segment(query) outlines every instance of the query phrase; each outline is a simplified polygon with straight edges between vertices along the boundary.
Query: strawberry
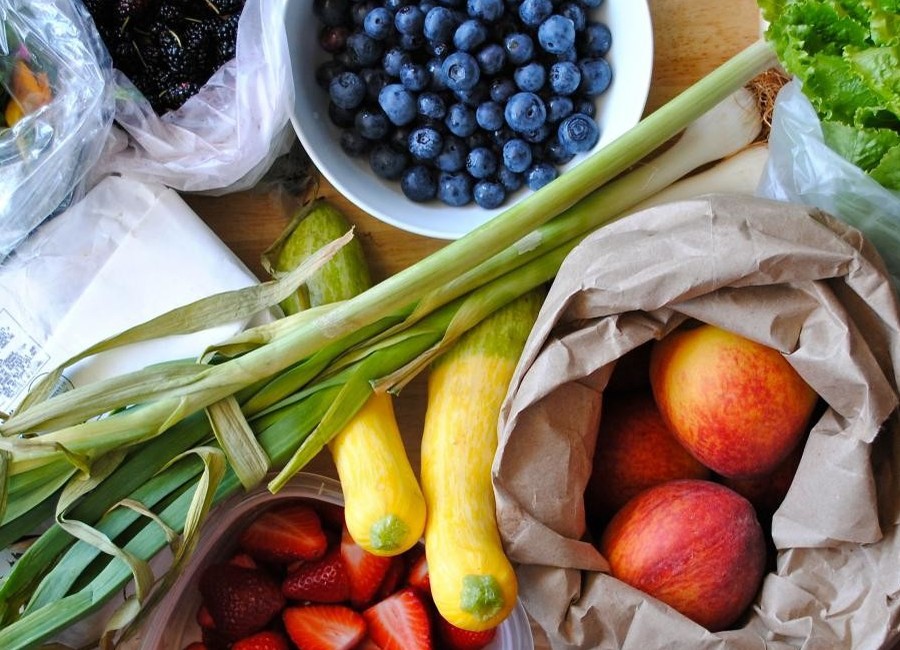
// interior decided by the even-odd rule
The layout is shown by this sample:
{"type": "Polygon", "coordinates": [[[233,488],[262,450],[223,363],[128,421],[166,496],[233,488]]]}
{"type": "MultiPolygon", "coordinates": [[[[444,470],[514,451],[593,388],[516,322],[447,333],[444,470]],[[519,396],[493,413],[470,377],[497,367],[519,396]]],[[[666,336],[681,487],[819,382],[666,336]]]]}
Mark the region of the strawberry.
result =
{"type": "Polygon", "coordinates": [[[289,642],[283,634],[270,630],[265,630],[239,640],[231,646],[231,650],[289,650],[289,642]]]}
{"type": "Polygon", "coordinates": [[[375,595],[375,600],[381,600],[389,596],[395,592],[403,581],[407,568],[406,562],[403,556],[400,555],[396,556],[392,556],[390,565],[375,595]]]}
{"type": "Polygon", "coordinates": [[[439,615],[436,616],[439,636],[443,643],[446,650],[480,650],[488,645],[494,638],[496,634],[496,628],[492,628],[485,630],[476,632],[463,629],[454,625],[439,615]]]}
{"type": "Polygon", "coordinates": [[[237,553],[232,557],[230,558],[229,563],[247,568],[259,568],[256,562],[248,553],[237,553]]]}
{"type": "Polygon", "coordinates": [[[433,646],[429,611],[425,602],[417,591],[411,588],[404,588],[365,610],[362,615],[368,625],[369,635],[383,650],[430,650],[433,646]]]}
{"type": "Polygon", "coordinates": [[[407,575],[406,584],[418,590],[424,595],[430,595],[430,584],[427,561],[425,553],[421,552],[416,555],[412,561],[407,575]]]}
{"type": "Polygon", "coordinates": [[[228,640],[236,640],[250,635],[265,628],[273,617],[281,611],[285,603],[279,584],[270,576],[261,570],[241,567],[226,563],[209,565],[201,577],[199,587],[205,605],[215,625],[215,630],[228,640]]]}
{"type": "Polygon", "coordinates": [[[366,636],[366,622],[359,613],[344,605],[324,604],[289,607],[284,610],[283,615],[284,626],[290,638],[297,647],[306,650],[349,650],[356,647],[366,636]]]}
{"type": "Polygon", "coordinates": [[[379,646],[369,637],[367,637],[358,648],[354,650],[382,650],[380,646],[379,646]]]}
{"type": "Polygon", "coordinates": [[[319,517],[311,506],[301,503],[292,504],[271,509],[258,516],[241,534],[239,540],[240,547],[257,560],[287,564],[296,560],[309,560],[321,558],[327,548],[327,539],[323,531],[319,517]]]}
{"type": "Polygon", "coordinates": [[[327,502],[321,501],[316,503],[315,507],[325,528],[339,533],[343,529],[345,522],[343,506],[327,502]]]}
{"type": "Polygon", "coordinates": [[[215,623],[210,614],[208,608],[202,604],[198,609],[196,616],[196,622],[201,628],[210,629],[215,629],[215,623]]]}
{"type": "Polygon", "coordinates": [[[354,541],[345,526],[340,545],[341,556],[348,574],[350,587],[350,601],[357,609],[370,605],[392,564],[392,558],[388,556],[377,556],[365,550],[354,541]]]}
{"type": "Polygon", "coordinates": [[[305,600],[320,603],[335,603],[348,600],[350,596],[350,587],[349,578],[342,559],[340,547],[335,545],[323,558],[305,563],[300,563],[296,569],[288,574],[282,584],[282,593],[288,598],[294,600],[305,600]]]}

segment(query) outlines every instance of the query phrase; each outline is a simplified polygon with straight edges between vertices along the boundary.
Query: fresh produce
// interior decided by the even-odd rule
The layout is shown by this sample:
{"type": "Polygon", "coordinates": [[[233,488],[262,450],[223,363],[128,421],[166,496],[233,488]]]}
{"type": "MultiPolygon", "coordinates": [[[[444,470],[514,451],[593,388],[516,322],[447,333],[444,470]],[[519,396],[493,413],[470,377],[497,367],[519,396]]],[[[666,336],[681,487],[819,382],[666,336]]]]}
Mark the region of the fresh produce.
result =
{"type": "Polygon", "coordinates": [[[751,504],[732,490],[710,481],[694,480],[675,480],[650,488],[632,499],[615,516],[600,539],[600,549],[609,562],[611,575],[660,600],[711,631],[725,630],[735,622],[751,603],[760,586],[766,559],[764,535],[751,504]]]}
{"type": "Polygon", "coordinates": [[[539,310],[542,295],[530,292],[506,306],[475,327],[434,363],[429,376],[428,395],[421,451],[421,476],[428,514],[425,530],[425,544],[431,590],[437,608],[443,617],[458,627],[473,631],[495,627],[511,612],[517,598],[517,583],[514,571],[504,552],[497,527],[491,468],[497,445],[497,422],[502,404],[520,354],[539,310]]]}
{"type": "MultiPolygon", "coordinates": [[[[350,649],[367,648],[425,650],[481,650],[497,636],[495,627],[475,634],[455,627],[436,613],[429,591],[427,568],[420,561],[425,556],[421,545],[390,558],[370,554],[352,540],[341,519],[342,509],[329,503],[292,498],[252,519],[245,530],[235,536],[240,540],[273,511],[310,511],[317,519],[313,529],[324,530],[329,543],[318,560],[296,562],[283,557],[275,561],[257,562],[247,557],[241,544],[229,552],[226,538],[225,559],[209,564],[201,571],[197,587],[200,599],[195,618],[205,649],[224,648],[258,650],[263,648],[350,649]]],[[[301,547],[318,546],[319,533],[296,530],[294,545],[301,547]]],[[[274,533],[266,522],[263,529],[274,533]]]]}
{"type": "Polygon", "coordinates": [[[116,67],[132,81],[159,115],[178,108],[198,91],[218,68],[234,57],[239,17],[245,3],[240,0],[83,0],[95,23],[116,67]]]}
{"type": "Polygon", "coordinates": [[[15,60],[9,77],[8,88],[9,97],[5,104],[4,118],[7,126],[12,127],[25,116],[46,105],[52,100],[53,96],[47,72],[32,70],[33,62],[30,64],[20,58],[15,60]]]}
{"type": "Polygon", "coordinates": [[[888,189],[900,190],[900,46],[900,5],[894,0],[837,0],[826,2],[815,0],[758,0],[763,16],[769,23],[765,36],[773,45],[783,66],[801,82],[803,91],[819,115],[825,142],[840,155],[859,167],[888,189]]]}
{"type": "Polygon", "coordinates": [[[597,3],[577,0],[554,6],[549,0],[508,3],[495,0],[446,5],[429,2],[387,2],[352,3],[345,0],[318,0],[312,7],[321,24],[320,45],[332,57],[318,67],[316,77],[329,99],[329,119],[341,129],[340,146],[351,156],[367,158],[375,175],[396,182],[409,199],[420,202],[436,199],[454,207],[474,203],[485,208],[496,208],[523,185],[535,190],[556,178],[559,166],[596,146],[601,132],[594,117],[596,100],[612,83],[612,69],[606,58],[612,39],[609,27],[591,16],[597,3]]]}
{"type": "Polygon", "coordinates": [[[708,324],[684,327],[665,336],[656,343],[651,354],[650,369],[651,386],[659,410],[675,437],[701,462],[723,476],[743,478],[769,473],[790,454],[802,437],[817,401],[816,394],[779,351],[736,334],[708,324]]]}
{"type": "Polygon", "coordinates": [[[711,471],[694,458],[671,433],[662,418],[649,390],[638,390],[622,394],[605,391],[591,477],[585,492],[585,504],[592,519],[603,521],[620,509],[628,500],[644,489],[674,479],[705,479],[710,477],[711,471]]]}
{"type": "Polygon", "coordinates": [[[801,441],[787,457],[769,473],[747,478],[734,478],[722,477],[720,482],[747,499],[754,507],[763,524],[770,520],[772,516],[784,500],[792,483],[803,454],[804,446],[801,441]]]}
{"type": "MultiPolygon", "coordinates": [[[[0,588],[0,648],[22,648],[37,644],[98,609],[132,580],[141,583],[127,609],[132,617],[147,600],[152,583],[147,562],[170,542],[161,527],[130,508],[114,508],[123,498],[145,505],[185,537],[177,561],[182,563],[210,506],[242,489],[233,466],[240,458],[228,459],[214,440],[204,408],[234,398],[274,469],[284,470],[274,489],[318,453],[373,392],[372,382],[399,387],[461,334],[511,300],[551,279],[566,253],[591,230],[625,213],[630,206],[698,167],[747,145],[723,144],[724,138],[692,139],[678,154],[675,146],[611,184],[610,180],[640,161],[720,103],[728,106],[720,119],[760,114],[727,98],[774,61],[769,45],[759,42],[732,59],[575,168],[478,229],[346,302],[313,309],[242,334],[199,362],[182,362],[149,368],[132,375],[48,397],[62,367],[35,386],[16,414],[0,424],[6,504],[17,504],[15,516],[7,509],[0,536],[15,539],[59,510],[60,516],[21,558],[0,588]],[[97,468],[90,483],[78,482],[80,499],[34,486],[61,485],[88,461],[97,468]],[[127,549],[127,563],[106,555],[122,552],[127,549]]],[[[128,342],[174,333],[248,316],[263,306],[279,302],[332,254],[343,238],[278,283],[259,286],[235,295],[215,296],[131,330],[79,355],[76,359],[128,342]]],[[[125,613],[110,628],[108,637],[131,619],[125,613]]]]}
{"type": "Polygon", "coordinates": [[[355,541],[368,551],[376,554],[395,555],[407,550],[417,543],[424,531],[426,515],[425,499],[409,461],[394,415],[391,395],[376,392],[365,404],[346,427],[336,435],[329,445],[341,481],[346,503],[345,514],[348,528],[355,541]]]}

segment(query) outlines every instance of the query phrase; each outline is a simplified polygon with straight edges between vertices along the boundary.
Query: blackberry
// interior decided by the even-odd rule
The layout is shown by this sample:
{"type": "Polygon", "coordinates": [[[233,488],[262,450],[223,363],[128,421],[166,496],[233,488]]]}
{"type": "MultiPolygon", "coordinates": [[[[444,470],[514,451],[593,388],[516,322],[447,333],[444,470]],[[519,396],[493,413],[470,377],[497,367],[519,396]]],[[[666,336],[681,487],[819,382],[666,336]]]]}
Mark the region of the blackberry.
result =
{"type": "Polygon", "coordinates": [[[147,12],[152,4],[152,0],[115,0],[114,13],[119,23],[123,24],[129,21],[140,21],[147,12]]]}
{"type": "Polygon", "coordinates": [[[172,2],[162,2],[157,6],[154,18],[160,24],[172,26],[176,25],[181,22],[184,16],[183,11],[183,6],[172,2]]]}
{"type": "Polygon", "coordinates": [[[163,65],[175,73],[184,74],[188,73],[191,67],[191,63],[188,56],[188,52],[184,45],[183,41],[179,34],[172,29],[168,29],[157,35],[157,44],[163,65]]]}
{"type": "Polygon", "coordinates": [[[243,8],[244,4],[244,0],[202,0],[213,12],[219,15],[225,15],[239,13],[243,8]]]}
{"type": "Polygon", "coordinates": [[[192,81],[182,80],[169,85],[163,89],[159,94],[159,101],[161,106],[169,110],[175,110],[182,106],[187,100],[199,91],[199,85],[192,81]]]}
{"type": "Polygon", "coordinates": [[[189,63],[190,76],[196,80],[205,82],[212,72],[213,59],[212,52],[213,37],[212,26],[205,22],[189,21],[187,25],[183,30],[181,36],[182,43],[189,63]]]}
{"type": "Polygon", "coordinates": [[[216,59],[219,66],[235,57],[236,49],[237,32],[239,20],[239,14],[232,14],[219,22],[216,27],[214,37],[216,59]]]}
{"type": "Polygon", "coordinates": [[[116,43],[111,54],[115,67],[130,77],[141,72],[143,67],[135,42],[127,35],[116,43]]]}

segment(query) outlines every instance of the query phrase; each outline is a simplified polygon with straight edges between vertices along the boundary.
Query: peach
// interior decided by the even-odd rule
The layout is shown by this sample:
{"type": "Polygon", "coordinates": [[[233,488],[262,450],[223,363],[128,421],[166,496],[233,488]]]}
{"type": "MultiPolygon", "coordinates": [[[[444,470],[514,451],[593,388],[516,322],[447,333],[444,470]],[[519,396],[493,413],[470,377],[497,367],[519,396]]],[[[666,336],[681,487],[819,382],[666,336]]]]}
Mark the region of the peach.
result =
{"type": "Polygon", "coordinates": [[[796,446],[804,434],[817,400],[817,395],[779,351],[720,328],[705,324],[697,327],[677,330],[656,342],[651,353],[650,368],[651,387],[661,414],[675,436],[699,461],[721,475],[732,478],[741,478],[764,475],[774,470],[796,446]]]}
{"type": "Polygon", "coordinates": [[[751,504],[729,488],[707,480],[675,480],[647,489],[628,502],[613,518],[603,534],[599,548],[609,562],[612,576],[667,604],[697,623],[712,631],[724,630],[733,624],[749,606],[759,589],[765,568],[766,552],[764,534],[751,504]]]}
{"type": "Polygon", "coordinates": [[[661,417],[651,393],[649,389],[641,391],[605,392],[591,476],[585,494],[589,517],[603,519],[609,517],[640,491],[669,480],[689,478],[703,479],[710,476],[711,471],[690,455],[672,434],[661,417]]]}

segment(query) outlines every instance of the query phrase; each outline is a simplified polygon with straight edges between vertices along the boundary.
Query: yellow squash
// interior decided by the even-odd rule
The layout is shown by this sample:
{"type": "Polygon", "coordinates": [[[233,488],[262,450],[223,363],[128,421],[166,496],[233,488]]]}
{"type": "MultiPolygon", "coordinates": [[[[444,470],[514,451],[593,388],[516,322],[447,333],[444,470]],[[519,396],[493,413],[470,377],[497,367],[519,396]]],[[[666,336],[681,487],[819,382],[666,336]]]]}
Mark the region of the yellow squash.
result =
{"type": "Polygon", "coordinates": [[[428,398],[421,452],[421,476],[428,514],[425,531],[425,545],[432,596],[440,614],[455,626],[474,631],[495,627],[505,619],[515,605],[518,587],[514,570],[504,551],[497,526],[491,468],[497,446],[497,426],[500,409],[520,354],[540,307],[541,294],[533,292],[514,301],[472,329],[435,363],[429,377],[428,398]]]}

